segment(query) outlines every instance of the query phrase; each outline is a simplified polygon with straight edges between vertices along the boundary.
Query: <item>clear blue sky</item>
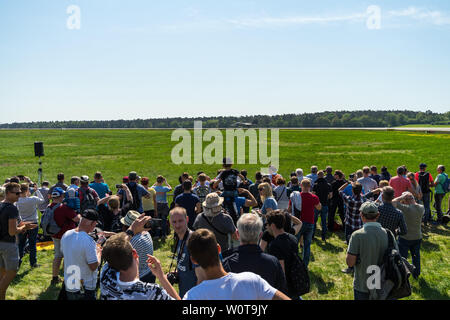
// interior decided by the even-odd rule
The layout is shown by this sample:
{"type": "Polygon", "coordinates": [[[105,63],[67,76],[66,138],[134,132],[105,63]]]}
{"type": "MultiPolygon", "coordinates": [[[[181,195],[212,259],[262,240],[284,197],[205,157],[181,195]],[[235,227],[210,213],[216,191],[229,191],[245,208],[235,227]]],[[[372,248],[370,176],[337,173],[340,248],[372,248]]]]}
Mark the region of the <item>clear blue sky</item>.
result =
{"type": "Polygon", "coordinates": [[[450,1],[380,1],[222,0],[121,0],[0,0],[0,123],[54,120],[85,120],[151,118],[155,117],[300,113],[330,110],[393,109],[431,110],[437,112],[450,111],[450,1]],[[367,7],[374,4],[381,9],[381,29],[371,31],[367,26],[367,7]],[[81,11],[81,30],[67,29],[67,7],[77,4],[81,11]]]}

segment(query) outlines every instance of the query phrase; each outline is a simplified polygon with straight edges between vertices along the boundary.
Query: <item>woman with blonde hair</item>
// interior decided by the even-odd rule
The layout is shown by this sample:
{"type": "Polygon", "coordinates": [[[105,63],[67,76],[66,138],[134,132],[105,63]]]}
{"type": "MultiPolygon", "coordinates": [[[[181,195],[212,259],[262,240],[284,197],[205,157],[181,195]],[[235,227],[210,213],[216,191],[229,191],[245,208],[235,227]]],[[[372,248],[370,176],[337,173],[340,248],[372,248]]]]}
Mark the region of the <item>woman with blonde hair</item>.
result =
{"type": "Polygon", "coordinates": [[[272,188],[270,184],[265,182],[266,183],[262,183],[258,186],[258,190],[260,194],[261,198],[261,200],[263,204],[260,210],[258,210],[258,213],[262,214],[264,223],[265,221],[265,215],[270,212],[278,209],[278,205],[277,202],[274,197],[272,192],[272,188]]]}

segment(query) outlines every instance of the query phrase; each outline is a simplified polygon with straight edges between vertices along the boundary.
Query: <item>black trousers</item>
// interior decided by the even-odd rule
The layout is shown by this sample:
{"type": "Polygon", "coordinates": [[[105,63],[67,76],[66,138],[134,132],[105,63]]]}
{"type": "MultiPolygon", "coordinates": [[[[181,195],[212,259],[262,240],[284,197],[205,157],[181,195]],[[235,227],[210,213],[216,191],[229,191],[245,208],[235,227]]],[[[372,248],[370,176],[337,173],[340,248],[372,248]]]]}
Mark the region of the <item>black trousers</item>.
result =
{"type": "Polygon", "coordinates": [[[331,205],[330,209],[328,213],[328,229],[329,231],[333,231],[334,227],[335,214],[337,209],[339,210],[339,214],[343,227],[345,224],[344,222],[345,218],[344,203],[342,199],[340,198],[336,198],[338,199],[333,198],[332,200],[331,198],[331,205]]]}

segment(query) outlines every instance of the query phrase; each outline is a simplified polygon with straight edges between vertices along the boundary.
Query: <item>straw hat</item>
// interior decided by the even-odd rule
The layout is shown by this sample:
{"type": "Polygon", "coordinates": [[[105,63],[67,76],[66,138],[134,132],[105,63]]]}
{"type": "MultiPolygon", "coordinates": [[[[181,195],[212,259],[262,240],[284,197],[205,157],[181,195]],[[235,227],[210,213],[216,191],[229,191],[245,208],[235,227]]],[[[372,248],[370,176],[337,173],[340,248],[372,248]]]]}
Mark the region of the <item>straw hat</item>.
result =
{"type": "Polygon", "coordinates": [[[217,193],[211,193],[206,196],[205,201],[201,204],[203,205],[204,215],[209,216],[214,216],[221,212],[222,211],[222,207],[221,206],[224,200],[221,196],[220,198],[217,193]]]}
{"type": "Polygon", "coordinates": [[[120,219],[120,222],[124,225],[129,226],[141,215],[139,212],[132,210],[130,210],[126,215],[126,216],[120,219]]]}

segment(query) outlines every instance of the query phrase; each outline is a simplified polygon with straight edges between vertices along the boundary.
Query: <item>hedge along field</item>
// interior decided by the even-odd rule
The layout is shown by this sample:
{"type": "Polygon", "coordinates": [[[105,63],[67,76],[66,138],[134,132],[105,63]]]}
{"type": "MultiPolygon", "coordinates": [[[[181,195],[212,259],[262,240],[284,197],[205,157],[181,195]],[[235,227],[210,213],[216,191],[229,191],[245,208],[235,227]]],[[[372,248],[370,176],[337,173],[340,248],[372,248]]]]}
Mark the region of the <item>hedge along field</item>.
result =
{"type": "MultiPolygon", "coordinates": [[[[180,142],[171,140],[172,130],[138,130],[44,130],[0,131],[0,180],[18,174],[28,175],[37,183],[38,160],[34,155],[33,142],[44,141],[45,155],[42,159],[44,179],[54,183],[58,172],[64,172],[68,181],[71,176],[87,174],[91,179],[97,170],[102,171],[105,180],[113,190],[116,183],[120,183],[123,176],[134,170],[142,177],[147,175],[152,181],[160,174],[164,175],[173,187],[178,184],[177,178],[184,170],[194,176],[200,170],[213,177],[221,165],[173,164],[171,158],[172,148],[180,142]]],[[[306,175],[313,164],[322,169],[329,165],[336,169],[341,169],[347,175],[366,165],[386,166],[394,176],[397,166],[405,164],[410,170],[416,171],[420,162],[426,162],[430,171],[435,178],[437,164],[444,164],[448,169],[450,135],[401,132],[325,130],[279,130],[279,172],[286,177],[297,168],[303,168],[306,175]]],[[[313,290],[304,299],[353,299],[352,278],[340,272],[345,266],[345,245],[343,233],[331,234],[327,243],[317,240],[313,242],[310,269],[313,290]]],[[[413,288],[411,299],[450,299],[450,262],[448,243],[449,227],[433,226],[425,229],[422,251],[422,277],[411,281],[413,288]]],[[[50,289],[52,253],[39,251],[38,258],[41,268],[29,270],[27,255],[16,279],[8,291],[8,299],[55,299],[59,287],[50,289]]],[[[155,254],[161,259],[165,272],[170,267],[170,242],[155,241],[155,254]]],[[[251,180],[256,172],[267,165],[253,164],[235,164],[236,169],[247,169],[251,180]]],[[[443,206],[447,211],[448,195],[443,206]]],[[[203,142],[204,148],[211,142],[203,142]]],[[[194,135],[192,134],[192,152],[194,135]]]]}

